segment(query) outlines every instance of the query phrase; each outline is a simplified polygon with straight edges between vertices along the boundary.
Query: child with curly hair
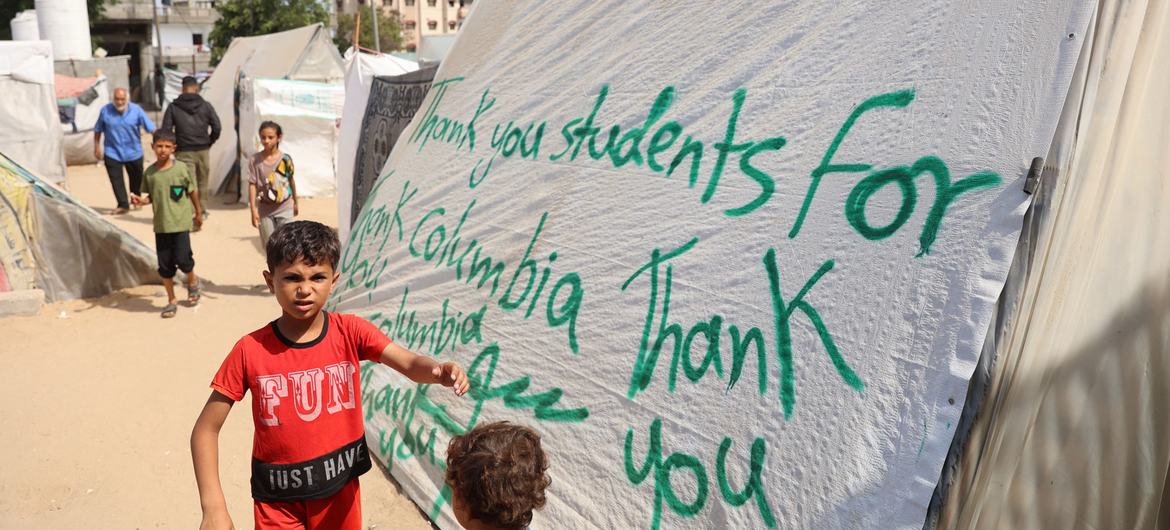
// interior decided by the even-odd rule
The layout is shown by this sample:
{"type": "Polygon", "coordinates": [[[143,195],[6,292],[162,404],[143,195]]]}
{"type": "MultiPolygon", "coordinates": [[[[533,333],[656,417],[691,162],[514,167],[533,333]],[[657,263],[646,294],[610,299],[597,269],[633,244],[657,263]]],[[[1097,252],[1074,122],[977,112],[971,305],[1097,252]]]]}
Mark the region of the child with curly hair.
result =
{"type": "Polygon", "coordinates": [[[446,481],[452,489],[452,508],[459,523],[468,530],[524,530],[531,521],[534,510],[542,508],[546,502],[545,491],[551,482],[546,473],[549,466],[548,459],[541,446],[540,436],[530,428],[505,422],[495,422],[477,426],[467,433],[452,439],[448,447],[446,481]]]}

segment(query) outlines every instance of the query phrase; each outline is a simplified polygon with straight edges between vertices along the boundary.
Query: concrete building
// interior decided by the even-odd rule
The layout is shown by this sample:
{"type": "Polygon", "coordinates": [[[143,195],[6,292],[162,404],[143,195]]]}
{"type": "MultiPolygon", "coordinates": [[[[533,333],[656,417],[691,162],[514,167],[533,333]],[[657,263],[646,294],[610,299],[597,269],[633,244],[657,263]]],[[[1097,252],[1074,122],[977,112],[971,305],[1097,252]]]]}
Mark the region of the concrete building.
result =
{"type": "Polygon", "coordinates": [[[370,4],[386,13],[393,11],[398,12],[403,23],[403,46],[405,51],[416,52],[422,36],[452,35],[458,31],[467,15],[473,0],[335,0],[337,12],[349,14],[355,12],[360,8],[368,9],[370,4]]]}
{"type": "Polygon", "coordinates": [[[161,53],[163,65],[189,72],[209,69],[210,56],[209,35],[215,22],[219,17],[214,0],[173,0],[170,5],[157,4],[158,36],[154,30],[155,3],[151,0],[118,0],[106,6],[104,19],[92,24],[91,35],[101,38],[102,46],[110,55],[130,55],[130,82],[133,100],[151,108],[158,106],[153,96],[157,89],[154,84],[155,53],[161,53]]]}

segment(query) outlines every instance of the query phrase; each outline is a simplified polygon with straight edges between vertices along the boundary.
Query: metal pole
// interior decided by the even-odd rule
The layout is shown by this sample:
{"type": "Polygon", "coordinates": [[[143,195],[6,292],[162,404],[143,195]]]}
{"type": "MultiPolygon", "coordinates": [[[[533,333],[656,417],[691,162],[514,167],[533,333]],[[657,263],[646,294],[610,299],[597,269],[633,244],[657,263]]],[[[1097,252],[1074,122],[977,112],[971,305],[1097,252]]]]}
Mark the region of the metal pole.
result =
{"type": "Polygon", "coordinates": [[[378,0],[371,0],[370,4],[372,13],[373,34],[374,42],[374,49],[380,53],[381,52],[380,45],[378,22],[379,14],[377,9],[374,4],[378,0]]]}
{"type": "Polygon", "coordinates": [[[352,46],[356,54],[360,47],[360,34],[361,26],[360,28],[361,13],[360,8],[356,11],[355,15],[353,33],[353,42],[352,46]]]}
{"type": "Polygon", "coordinates": [[[154,35],[156,43],[154,48],[155,66],[155,86],[158,108],[161,109],[165,101],[162,79],[162,52],[161,33],[159,28],[157,0],[151,0],[152,4],[152,12],[154,28],[154,35]]]}

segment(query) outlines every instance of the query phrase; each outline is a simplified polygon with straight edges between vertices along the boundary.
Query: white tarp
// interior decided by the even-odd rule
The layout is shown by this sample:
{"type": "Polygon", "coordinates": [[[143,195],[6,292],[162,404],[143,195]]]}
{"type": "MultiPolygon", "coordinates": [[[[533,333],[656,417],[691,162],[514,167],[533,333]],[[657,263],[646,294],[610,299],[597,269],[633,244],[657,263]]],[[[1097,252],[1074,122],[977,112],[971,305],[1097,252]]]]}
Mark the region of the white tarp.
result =
{"type": "Polygon", "coordinates": [[[938,528],[1170,529],[1170,425],[1166,421],[1166,403],[1170,401],[1170,236],[1170,189],[1165,168],[1170,167],[1170,75],[1170,2],[1156,1],[1101,0],[1044,176],[1044,193],[1037,197],[1029,223],[1033,243],[1017,278],[1019,309],[1007,319],[986,402],[977,418],[939,522],[938,528]]]}
{"type": "Polygon", "coordinates": [[[552,460],[549,502],[532,526],[578,528],[921,528],[1029,203],[1021,187],[1031,158],[1047,153],[1085,34],[1091,2],[954,1],[838,3],[681,2],[646,4],[613,0],[588,3],[478,1],[403,142],[399,143],[346,242],[333,309],[361,314],[413,350],[463,363],[474,384],[468,398],[410,383],[387,368],[363,365],[362,391],[371,450],[442,528],[455,528],[442,478],[447,440],[475,423],[505,418],[538,428],[552,460]]]}
{"type": "Polygon", "coordinates": [[[283,132],[281,150],[292,157],[295,169],[295,179],[298,196],[324,196],[333,194],[335,187],[335,162],[337,149],[338,127],[344,105],[345,89],[342,83],[324,83],[278,79],[244,79],[240,82],[250,85],[241,100],[240,115],[241,146],[246,156],[259,151],[263,147],[259,144],[258,127],[264,120],[271,120],[279,124],[283,132]]]}
{"type": "Polygon", "coordinates": [[[347,236],[351,217],[352,181],[354,170],[354,163],[360,137],[361,127],[373,77],[381,75],[397,75],[418,70],[418,63],[389,55],[377,55],[359,52],[350,47],[345,56],[346,66],[345,91],[346,99],[341,121],[337,166],[337,185],[338,229],[342,239],[347,236]]]}
{"type": "MultiPolygon", "coordinates": [[[[215,109],[223,126],[221,137],[210,149],[210,169],[209,188],[218,191],[239,157],[241,146],[247,146],[247,137],[239,145],[234,126],[236,122],[235,99],[236,84],[240,74],[253,78],[283,78],[322,82],[338,82],[345,78],[342,61],[326,30],[319,23],[301,28],[265,35],[233,39],[212,75],[203,86],[201,94],[215,109]]],[[[241,128],[241,134],[254,134],[241,128]]]]}
{"type": "Polygon", "coordinates": [[[46,41],[0,41],[0,151],[34,173],[54,183],[65,181],[65,163],[62,146],[62,133],[54,89],[54,68],[51,42],[46,41]]]}

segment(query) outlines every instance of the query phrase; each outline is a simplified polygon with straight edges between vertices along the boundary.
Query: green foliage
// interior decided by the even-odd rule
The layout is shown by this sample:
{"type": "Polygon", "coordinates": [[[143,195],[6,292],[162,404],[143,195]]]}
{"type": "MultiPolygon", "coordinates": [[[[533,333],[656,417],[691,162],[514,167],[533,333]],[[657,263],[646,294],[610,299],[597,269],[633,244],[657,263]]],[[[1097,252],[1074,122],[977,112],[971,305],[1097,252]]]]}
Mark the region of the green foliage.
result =
{"type": "Polygon", "coordinates": [[[221,18],[217,20],[209,37],[209,42],[212,47],[212,65],[218,64],[233,38],[261,35],[293,29],[316,23],[329,24],[329,12],[325,4],[316,0],[227,0],[216,3],[221,18]]]}
{"type": "MultiPolygon", "coordinates": [[[[378,31],[378,37],[381,51],[386,52],[402,49],[402,24],[399,15],[395,10],[387,14],[383,13],[379,16],[378,31]]],[[[356,16],[352,14],[339,14],[337,18],[337,29],[334,42],[342,54],[353,44],[353,30],[356,16]]],[[[362,10],[360,37],[360,46],[371,50],[375,49],[371,11],[367,5],[361,5],[362,10]]]]}
{"type": "MultiPolygon", "coordinates": [[[[34,0],[0,0],[0,40],[10,40],[12,37],[9,22],[19,12],[30,9],[34,9],[34,0]]],[[[95,22],[103,18],[105,7],[107,0],[88,0],[87,5],[88,15],[91,25],[95,22]]]]}

